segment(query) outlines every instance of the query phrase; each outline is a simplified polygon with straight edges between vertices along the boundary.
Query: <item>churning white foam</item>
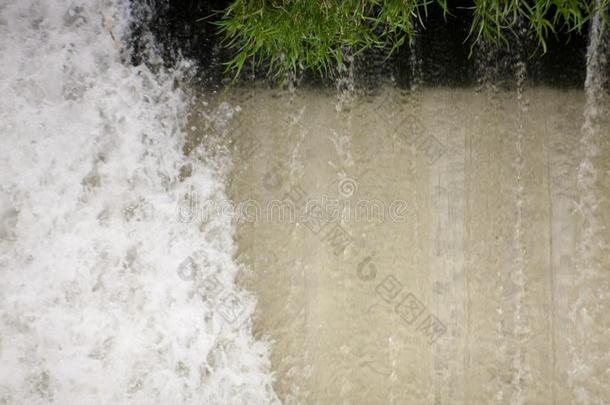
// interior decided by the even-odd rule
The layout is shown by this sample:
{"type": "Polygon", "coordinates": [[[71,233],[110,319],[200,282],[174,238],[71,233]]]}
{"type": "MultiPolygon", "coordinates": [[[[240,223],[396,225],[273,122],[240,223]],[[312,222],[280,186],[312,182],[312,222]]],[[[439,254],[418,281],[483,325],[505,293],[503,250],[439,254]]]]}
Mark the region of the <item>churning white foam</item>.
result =
{"type": "Polygon", "coordinates": [[[199,160],[188,161],[180,150],[185,137],[181,129],[187,106],[184,95],[174,86],[185,67],[154,73],[144,66],[131,66],[120,61],[132,17],[128,2],[119,0],[4,0],[0,5],[0,362],[0,403],[17,404],[58,403],[62,404],[153,403],[259,404],[277,401],[271,388],[267,344],[253,340],[248,321],[254,305],[250,296],[235,287],[233,227],[230,218],[218,216],[203,224],[179,220],[176,207],[184,194],[196,192],[199,198],[225,199],[222,177],[199,160]],[[197,273],[186,277],[177,271],[185,263],[194,263],[197,273]],[[191,164],[191,176],[181,180],[180,167],[191,164]]]}

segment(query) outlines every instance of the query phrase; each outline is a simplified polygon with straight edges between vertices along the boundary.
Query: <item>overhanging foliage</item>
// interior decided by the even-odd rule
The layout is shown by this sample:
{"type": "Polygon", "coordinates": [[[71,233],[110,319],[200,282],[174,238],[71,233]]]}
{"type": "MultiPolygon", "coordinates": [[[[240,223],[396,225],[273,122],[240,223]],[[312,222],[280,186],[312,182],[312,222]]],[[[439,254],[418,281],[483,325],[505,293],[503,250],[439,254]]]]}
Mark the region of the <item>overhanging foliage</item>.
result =
{"type": "MultiPolygon", "coordinates": [[[[226,66],[237,75],[247,61],[251,61],[255,67],[265,63],[271,74],[278,75],[299,69],[312,69],[324,76],[332,76],[343,63],[347,55],[356,55],[366,49],[377,47],[388,49],[390,55],[406,42],[410,42],[418,29],[424,29],[428,8],[434,6],[442,9],[446,18],[452,18],[447,0],[235,0],[222,12],[222,17],[217,25],[228,46],[235,50],[234,56],[226,66]]],[[[469,37],[464,39],[472,44],[481,41],[502,41],[508,43],[508,36],[514,34],[518,27],[524,27],[524,33],[534,39],[542,52],[546,52],[546,39],[559,31],[580,31],[598,10],[607,8],[610,0],[530,0],[475,0],[465,7],[472,11],[472,21],[469,37]]]]}

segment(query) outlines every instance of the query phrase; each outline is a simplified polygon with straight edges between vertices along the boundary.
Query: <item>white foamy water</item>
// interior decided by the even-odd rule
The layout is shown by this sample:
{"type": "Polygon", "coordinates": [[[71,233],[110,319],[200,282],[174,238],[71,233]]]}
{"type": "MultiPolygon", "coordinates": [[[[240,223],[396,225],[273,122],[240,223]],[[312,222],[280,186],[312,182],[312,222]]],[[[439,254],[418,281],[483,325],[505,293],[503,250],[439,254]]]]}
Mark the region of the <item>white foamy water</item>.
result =
{"type": "Polygon", "coordinates": [[[267,344],[253,340],[248,321],[254,305],[252,298],[232,283],[239,268],[233,263],[233,225],[228,217],[217,216],[205,223],[180,221],[176,207],[188,191],[206,199],[224,199],[223,179],[201,159],[189,161],[181,152],[184,136],[181,128],[187,105],[175,83],[188,66],[155,75],[144,66],[133,67],[120,62],[130,23],[130,12],[126,1],[61,1],[11,0],[0,3],[0,345],[0,404],[92,404],[121,403],[144,404],[195,403],[218,404],[267,403],[275,401],[268,366],[267,344]],[[192,256],[196,274],[178,273],[180,264],[191,264],[192,256]],[[179,170],[190,163],[191,175],[184,179],[179,170]]]}

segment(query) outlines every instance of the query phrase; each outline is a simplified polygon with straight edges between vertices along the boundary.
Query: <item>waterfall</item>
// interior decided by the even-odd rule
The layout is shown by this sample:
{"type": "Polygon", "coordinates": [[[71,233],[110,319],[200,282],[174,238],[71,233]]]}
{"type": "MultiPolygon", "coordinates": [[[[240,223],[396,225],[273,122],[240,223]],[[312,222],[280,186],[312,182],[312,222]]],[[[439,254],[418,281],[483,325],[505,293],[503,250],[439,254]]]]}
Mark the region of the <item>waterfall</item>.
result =
{"type": "Polygon", "coordinates": [[[0,403],[14,404],[189,403],[274,403],[266,343],[255,341],[249,328],[254,299],[233,284],[238,267],[234,262],[233,224],[228,216],[219,215],[206,221],[180,206],[186,195],[194,193],[207,202],[226,199],[222,177],[214,170],[206,155],[186,158],[182,152],[188,98],[181,86],[189,77],[193,65],[183,60],[173,69],[164,69],[152,46],[147,51],[149,65],[128,65],[131,30],[146,13],[132,8],[129,1],[6,0],[0,6],[0,119],[0,286],[0,403]]]}

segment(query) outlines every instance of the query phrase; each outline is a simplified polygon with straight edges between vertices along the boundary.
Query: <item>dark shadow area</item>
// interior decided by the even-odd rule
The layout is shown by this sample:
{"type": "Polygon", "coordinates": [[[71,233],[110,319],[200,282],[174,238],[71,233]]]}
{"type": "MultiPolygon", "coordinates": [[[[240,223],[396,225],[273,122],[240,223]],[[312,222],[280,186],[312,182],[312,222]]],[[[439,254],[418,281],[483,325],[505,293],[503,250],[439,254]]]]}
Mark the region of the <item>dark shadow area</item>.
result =
{"type": "MultiPolygon", "coordinates": [[[[471,41],[467,39],[472,18],[468,9],[470,2],[459,0],[450,3],[449,15],[445,15],[438,6],[431,5],[428,9],[424,27],[419,29],[412,48],[407,44],[389,58],[385,49],[374,49],[366,51],[355,60],[353,72],[356,87],[370,90],[393,80],[399,87],[409,88],[418,70],[424,86],[475,86],[480,81],[481,71],[485,70],[500,87],[511,87],[515,80],[515,66],[521,53],[527,62],[527,80],[529,84],[559,87],[583,87],[586,72],[585,61],[588,27],[584,28],[582,33],[561,33],[547,39],[548,49],[543,55],[527,38],[512,38],[509,46],[490,45],[485,48],[476,46],[471,50],[471,41]]],[[[231,74],[225,71],[224,63],[231,57],[231,50],[223,46],[222,39],[217,33],[214,23],[220,16],[215,11],[223,10],[230,1],[176,0],[147,0],[153,13],[148,26],[134,29],[133,47],[138,50],[139,36],[147,29],[160,41],[165,62],[171,64],[181,57],[192,59],[198,64],[198,78],[204,86],[216,88],[227,84],[232,78],[231,74]]],[[[253,81],[277,83],[275,79],[268,76],[264,68],[254,70],[246,64],[238,82],[244,84],[253,81]]],[[[314,72],[302,72],[300,83],[310,86],[335,87],[335,81],[321,78],[314,72]]],[[[132,63],[140,63],[136,56],[132,63]]]]}

